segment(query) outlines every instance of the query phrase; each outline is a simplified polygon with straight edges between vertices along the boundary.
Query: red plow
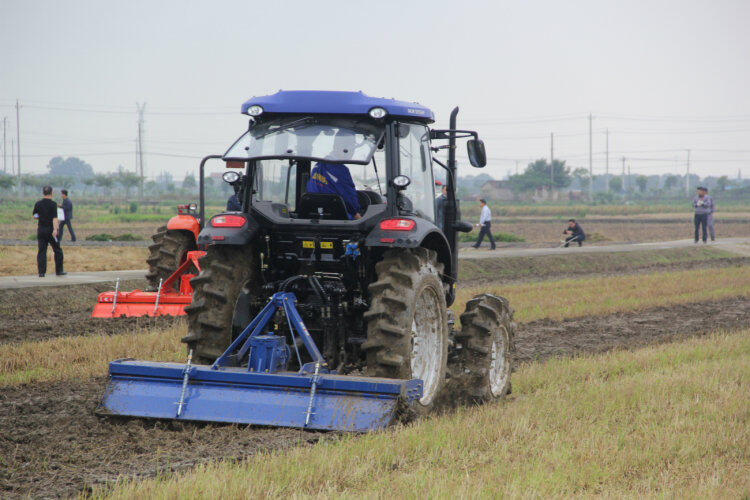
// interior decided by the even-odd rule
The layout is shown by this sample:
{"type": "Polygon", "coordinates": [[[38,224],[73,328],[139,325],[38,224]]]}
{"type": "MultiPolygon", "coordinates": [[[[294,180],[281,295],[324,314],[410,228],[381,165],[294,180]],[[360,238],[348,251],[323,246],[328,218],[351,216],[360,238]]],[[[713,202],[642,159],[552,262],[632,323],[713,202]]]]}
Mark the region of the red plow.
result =
{"type": "Polygon", "coordinates": [[[149,292],[138,290],[119,292],[119,279],[115,290],[101,293],[99,295],[91,316],[95,318],[107,318],[153,316],[178,316],[185,315],[184,307],[190,304],[192,299],[192,288],[189,281],[200,272],[199,258],[205,255],[205,251],[189,251],[184,262],[169,277],[162,281],[156,292],[149,292]]]}

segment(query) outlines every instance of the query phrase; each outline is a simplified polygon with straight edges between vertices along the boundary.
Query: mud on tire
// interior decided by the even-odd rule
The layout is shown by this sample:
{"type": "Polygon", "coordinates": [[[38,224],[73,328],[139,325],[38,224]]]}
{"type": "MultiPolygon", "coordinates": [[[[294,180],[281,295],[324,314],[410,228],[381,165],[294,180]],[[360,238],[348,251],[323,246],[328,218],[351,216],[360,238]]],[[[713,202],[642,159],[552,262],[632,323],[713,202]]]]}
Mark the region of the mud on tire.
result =
{"type": "Polygon", "coordinates": [[[425,393],[419,403],[413,405],[417,414],[424,414],[432,410],[444,384],[447,359],[448,334],[447,313],[443,284],[440,277],[444,268],[437,261],[435,252],[423,248],[388,250],[376,265],[377,280],[368,286],[371,299],[370,308],[364,315],[367,325],[367,340],[362,346],[366,353],[367,373],[372,376],[404,379],[411,378],[421,378],[424,382],[425,393]]]}
{"type": "MultiPolygon", "coordinates": [[[[160,226],[152,237],[154,243],[149,246],[149,256],[147,260],[150,269],[146,275],[150,289],[155,290],[159,287],[160,280],[164,280],[172,274],[184,260],[188,251],[197,249],[194,235],[185,231],[173,230],[168,230],[166,226],[160,226]]],[[[179,291],[179,282],[175,286],[179,291]]]]}
{"type": "Polygon", "coordinates": [[[241,247],[213,245],[208,247],[206,255],[199,260],[203,272],[190,280],[194,292],[191,304],[185,307],[188,323],[188,335],[181,340],[195,350],[194,355],[199,363],[211,363],[230,345],[232,338],[232,323],[237,299],[243,290],[257,285],[257,276],[253,248],[248,246],[241,247]]]}
{"type": "Polygon", "coordinates": [[[456,343],[449,362],[450,378],[448,392],[454,404],[465,404],[480,403],[504,398],[510,391],[511,359],[516,325],[513,321],[513,310],[506,299],[488,294],[480,294],[467,302],[465,311],[460,317],[462,328],[455,336],[456,343]]]}

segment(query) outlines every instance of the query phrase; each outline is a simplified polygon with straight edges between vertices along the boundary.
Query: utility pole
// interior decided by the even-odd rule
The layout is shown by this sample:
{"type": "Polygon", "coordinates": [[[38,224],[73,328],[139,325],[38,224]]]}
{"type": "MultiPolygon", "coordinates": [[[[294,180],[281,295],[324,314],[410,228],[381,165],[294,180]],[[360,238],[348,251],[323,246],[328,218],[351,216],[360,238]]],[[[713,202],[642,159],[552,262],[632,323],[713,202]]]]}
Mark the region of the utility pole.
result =
{"type": "Polygon", "coordinates": [[[3,117],[3,172],[7,174],[7,150],[6,135],[7,121],[7,117],[3,117]]]}
{"type": "Polygon", "coordinates": [[[690,194],[690,156],[691,150],[687,149],[686,175],[686,185],[685,183],[686,195],[689,196],[690,194]]]}
{"type": "Polygon", "coordinates": [[[554,186],[554,134],[550,132],[550,190],[550,195],[552,191],[554,186]]]}
{"type": "Polygon", "coordinates": [[[632,166],[628,165],[628,175],[627,192],[628,199],[629,201],[632,197],[632,184],[631,171],[631,167],[632,166]]]}
{"type": "Polygon", "coordinates": [[[606,140],[606,155],[605,172],[608,177],[609,169],[609,132],[607,128],[605,132],[606,140]]]}
{"type": "Polygon", "coordinates": [[[17,140],[17,146],[16,150],[17,156],[17,170],[19,185],[20,187],[21,177],[21,159],[20,136],[20,115],[19,111],[20,107],[18,99],[16,102],[16,110],[17,124],[16,128],[17,140]]]}
{"type": "Polygon", "coordinates": [[[145,109],[146,103],[140,104],[136,103],[138,114],[138,130],[137,149],[139,173],[140,177],[139,190],[139,197],[142,201],[143,197],[144,173],[143,152],[143,114],[145,109]]]}
{"type": "MultiPolygon", "coordinates": [[[[623,155],[622,160],[622,169],[621,180],[622,190],[625,191],[625,167],[626,159],[623,155]]],[[[623,200],[624,198],[624,192],[623,194],[623,200]]]]}
{"type": "Polygon", "coordinates": [[[590,176],[589,191],[589,201],[593,203],[593,181],[594,183],[593,174],[592,146],[592,116],[590,112],[588,119],[589,121],[589,172],[590,176]]]}

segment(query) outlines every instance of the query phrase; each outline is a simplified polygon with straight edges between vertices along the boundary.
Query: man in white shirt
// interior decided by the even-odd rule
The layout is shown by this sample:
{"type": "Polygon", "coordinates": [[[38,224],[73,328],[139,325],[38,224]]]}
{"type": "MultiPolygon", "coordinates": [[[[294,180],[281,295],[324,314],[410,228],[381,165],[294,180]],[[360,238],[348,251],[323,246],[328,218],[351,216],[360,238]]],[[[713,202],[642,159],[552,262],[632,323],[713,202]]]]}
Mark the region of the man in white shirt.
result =
{"type": "Polygon", "coordinates": [[[496,246],[491,231],[491,213],[490,209],[487,205],[486,200],[482,198],[479,202],[481,209],[479,224],[476,225],[481,228],[476,243],[472,246],[475,248],[479,248],[486,234],[490,240],[491,250],[495,250],[496,246]]]}

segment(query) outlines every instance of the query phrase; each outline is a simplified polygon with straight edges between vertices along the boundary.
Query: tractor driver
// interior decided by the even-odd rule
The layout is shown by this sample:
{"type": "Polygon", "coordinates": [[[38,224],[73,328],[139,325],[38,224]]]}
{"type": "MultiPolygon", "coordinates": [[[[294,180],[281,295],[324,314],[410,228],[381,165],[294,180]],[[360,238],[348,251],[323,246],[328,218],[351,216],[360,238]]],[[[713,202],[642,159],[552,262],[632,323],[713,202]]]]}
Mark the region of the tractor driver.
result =
{"type": "Polygon", "coordinates": [[[309,193],[320,193],[337,194],[343,199],[349,219],[361,219],[360,208],[357,192],[349,170],[347,166],[343,164],[335,164],[322,162],[318,162],[312,170],[306,188],[309,193]]]}

